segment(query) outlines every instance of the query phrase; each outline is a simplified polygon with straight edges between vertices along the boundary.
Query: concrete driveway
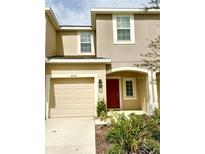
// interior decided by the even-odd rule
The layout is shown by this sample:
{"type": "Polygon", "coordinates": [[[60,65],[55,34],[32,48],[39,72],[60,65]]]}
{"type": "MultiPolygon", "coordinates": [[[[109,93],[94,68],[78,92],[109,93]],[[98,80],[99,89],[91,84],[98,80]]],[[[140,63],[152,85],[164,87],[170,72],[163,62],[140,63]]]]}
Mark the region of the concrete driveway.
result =
{"type": "Polygon", "coordinates": [[[92,117],[85,117],[81,118],[59,118],[46,120],[46,154],[95,154],[95,127],[94,118],[92,117]]]}

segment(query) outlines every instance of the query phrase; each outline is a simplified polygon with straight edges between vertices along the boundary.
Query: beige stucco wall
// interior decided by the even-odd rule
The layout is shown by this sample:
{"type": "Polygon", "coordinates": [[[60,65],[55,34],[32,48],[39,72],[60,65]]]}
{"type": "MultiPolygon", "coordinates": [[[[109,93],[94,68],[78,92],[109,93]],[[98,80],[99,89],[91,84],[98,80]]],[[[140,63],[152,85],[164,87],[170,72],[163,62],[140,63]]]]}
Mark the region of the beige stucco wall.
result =
{"type": "Polygon", "coordinates": [[[111,58],[112,60],[112,67],[118,67],[133,66],[133,64],[136,64],[136,61],[140,61],[139,55],[147,50],[147,46],[149,42],[148,39],[154,39],[160,32],[159,23],[160,25],[160,16],[158,15],[134,15],[135,35],[135,44],[113,44],[113,25],[112,16],[113,15],[110,14],[106,15],[97,15],[96,18],[96,24],[97,46],[97,55],[100,57],[104,57],[111,58]]]}
{"type": "MultiPolygon", "coordinates": [[[[78,31],[58,31],[57,34],[57,55],[64,56],[77,56],[79,55],[78,51],[79,46],[78,37],[78,31]]],[[[95,39],[95,32],[93,32],[94,38],[94,49],[95,47],[96,42],[95,39]]]]}
{"type": "Polygon", "coordinates": [[[57,34],[57,55],[65,55],[63,56],[72,55],[77,55],[78,44],[77,39],[77,31],[68,31],[70,32],[63,31],[59,31],[57,34]]]}
{"type": "Polygon", "coordinates": [[[46,57],[48,57],[55,56],[56,54],[56,31],[50,20],[46,14],[45,17],[45,24],[46,32],[45,45],[46,57]]]}
{"type": "MultiPolygon", "coordinates": [[[[50,75],[54,76],[56,75],[61,76],[68,74],[73,74],[78,76],[80,73],[81,75],[84,74],[84,75],[95,74],[97,77],[97,83],[94,84],[98,84],[99,79],[101,79],[103,83],[103,92],[101,93],[98,92],[98,88],[97,91],[97,97],[102,99],[103,98],[104,98],[106,102],[106,73],[105,64],[46,64],[46,75],[50,75]]],[[[96,101],[95,103],[97,103],[96,101]]]]}
{"type": "Polygon", "coordinates": [[[121,109],[124,110],[132,110],[136,109],[145,111],[146,113],[147,105],[146,107],[147,99],[147,81],[146,76],[148,75],[134,72],[115,72],[117,73],[113,73],[106,76],[108,77],[112,77],[117,76],[121,77],[121,93],[122,103],[121,101],[122,106],[121,109]],[[137,96],[135,100],[125,100],[123,97],[123,78],[127,78],[128,77],[135,77],[136,79],[136,96],[137,96]]]}

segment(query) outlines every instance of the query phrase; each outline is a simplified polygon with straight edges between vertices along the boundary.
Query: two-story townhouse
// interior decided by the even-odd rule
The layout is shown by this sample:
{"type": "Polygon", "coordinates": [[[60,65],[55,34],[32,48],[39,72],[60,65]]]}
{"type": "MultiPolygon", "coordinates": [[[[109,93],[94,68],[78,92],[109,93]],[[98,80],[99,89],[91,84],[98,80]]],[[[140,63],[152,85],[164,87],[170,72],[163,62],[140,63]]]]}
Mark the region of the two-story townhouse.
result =
{"type": "Polygon", "coordinates": [[[104,99],[108,109],[119,110],[139,110],[147,113],[151,113],[155,107],[158,107],[158,97],[159,90],[157,90],[156,77],[156,73],[151,72],[142,68],[136,67],[140,60],[140,54],[146,52],[149,40],[153,39],[159,35],[160,14],[160,10],[125,9],[107,8],[91,8],[91,26],[60,26],[57,21],[53,12],[50,8],[46,8],[45,12],[46,40],[46,101],[46,118],[88,116],[96,116],[97,101],[104,99]]]}

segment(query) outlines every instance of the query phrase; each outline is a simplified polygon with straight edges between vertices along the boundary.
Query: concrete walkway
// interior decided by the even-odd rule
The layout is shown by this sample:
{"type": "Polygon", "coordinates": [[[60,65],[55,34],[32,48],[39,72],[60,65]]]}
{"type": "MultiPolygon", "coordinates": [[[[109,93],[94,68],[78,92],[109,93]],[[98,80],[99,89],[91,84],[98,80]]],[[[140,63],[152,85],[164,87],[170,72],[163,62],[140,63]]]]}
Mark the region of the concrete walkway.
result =
{"type": "Polygon", "coordinates": [[[81,118],[59,118],[46,120],[46,154],[95,154],[95,127],[94,118],[92,117],[85,117],[81,118]]]}

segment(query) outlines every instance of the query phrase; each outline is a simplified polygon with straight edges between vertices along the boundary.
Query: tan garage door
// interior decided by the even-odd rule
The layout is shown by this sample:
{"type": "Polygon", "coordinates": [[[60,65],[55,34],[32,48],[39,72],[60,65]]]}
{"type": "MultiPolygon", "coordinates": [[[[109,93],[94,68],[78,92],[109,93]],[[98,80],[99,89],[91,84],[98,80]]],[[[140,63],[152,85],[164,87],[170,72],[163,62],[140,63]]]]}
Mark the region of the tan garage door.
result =
{"type": "Polygon", "coordinates": [[[61,117],[71,117],[90,116],[94,116],[94,79],[92,78],[77,78],[75,79],[51,79],[51,83],[50,104],[50,118],[61,117]]]}

